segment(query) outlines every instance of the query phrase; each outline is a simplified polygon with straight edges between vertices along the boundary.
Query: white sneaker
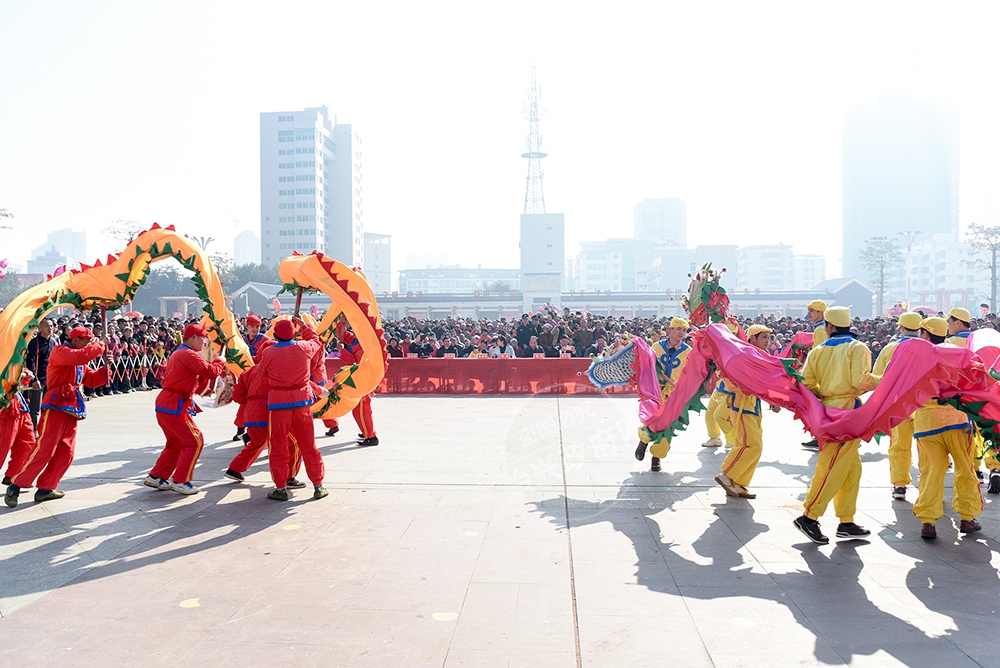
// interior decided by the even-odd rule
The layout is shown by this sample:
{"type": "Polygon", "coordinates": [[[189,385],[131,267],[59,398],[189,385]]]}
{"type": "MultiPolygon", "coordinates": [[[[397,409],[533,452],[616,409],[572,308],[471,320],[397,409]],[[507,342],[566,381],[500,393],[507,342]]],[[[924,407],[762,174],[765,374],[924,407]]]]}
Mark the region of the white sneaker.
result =
{"type": "Polygon", "coordinates": [[[169,489],[183,495],[192,495],[198,493],[200,490],[189,482],[181,483],[173,482],[169,484],[169,489]]]}
{"type": "Polygon", "coordinates": [[[144,485],[163,491],[171,489],[171,485],[168,481],[158,478],[152,476],[148,476],[144,481],[144,485]]]}
{"type": "Polygon", "coordinates": [[[733,443],[727,441],[725,444],[725,448],[726,450],[730,450],[734,445],[733,443]]]}
{"type": "Polygon", "coordinates": [[[723,445],[723,440],[719,437],[712,437],[702,444],[703,447],[718,447],[723,445]]]}

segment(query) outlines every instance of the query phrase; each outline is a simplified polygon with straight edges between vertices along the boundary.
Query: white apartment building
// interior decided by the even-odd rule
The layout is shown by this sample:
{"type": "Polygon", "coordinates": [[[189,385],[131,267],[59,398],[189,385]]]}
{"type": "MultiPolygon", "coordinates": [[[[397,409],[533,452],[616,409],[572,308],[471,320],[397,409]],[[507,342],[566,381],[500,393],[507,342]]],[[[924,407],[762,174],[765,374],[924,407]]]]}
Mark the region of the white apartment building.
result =
{"type": "MultiPolygon", "coordinates": [[[[975,265],[977,254],[969,242],[958,241],[950,234],[938,234],[918,245],[914,245],[911,253],[910,290],[912,306],[927,305],[945,311],[956,305],[967,306],[961,295],[963,290],[968,291],[971,303],[977,304],[988,299],[990,292],[990,276],[988,271],[980,271],[975,265]]],[[[892,289],[901,299],[906,297],[905,248],[902,253],[903,259],[899,266],[894,268],[892,289]]]]}
{"type": "Polygon", "coordinates": [[[391,254],[390,235],[371,233],[364,233],[364,273],[369,284],[377,295],[391,291],[391,254]]]}
{"type": "Polygon", "coordinates": [[[260,236],[252,230],[245,230],[234,237],[234,245],[233,256],[235,265],[254,264],[260,263],[261,259],[261,243],[260,236]]]}
{"type": "Polygon", "coordinates": [[[798,290],[807,290],[811,289],[826,279],[825,261],[825,257],[821,255],[809,254],[793,255],[794,268],[793,271],[793,281],[791,289],[798,290]]]}
{"type": "Polygon", "coordinates": [[[769,291],[793,289],[795,264],[791,245],[782,244],[741,247],[738,251],[736,285],[737,289],[769,291]]]}
{"type": "Polygon", "coordinates": [[[261,187],[261,262],[274,265],[294,251],[305,253],[318,250],[350,266],[362,266],[364,258],[361,169],[362,165],[361,140],[349,125],[331,123],[326,106],[296,111],[260,113],[261,187]]]}

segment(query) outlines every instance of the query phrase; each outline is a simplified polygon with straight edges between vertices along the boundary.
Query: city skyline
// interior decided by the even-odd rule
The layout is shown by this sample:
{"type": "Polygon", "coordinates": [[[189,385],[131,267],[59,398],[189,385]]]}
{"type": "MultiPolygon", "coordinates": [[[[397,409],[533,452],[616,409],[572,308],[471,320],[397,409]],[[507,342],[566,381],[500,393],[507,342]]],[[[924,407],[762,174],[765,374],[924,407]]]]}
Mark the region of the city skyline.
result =
{"type": "Polygon", "coordinates": [[[565,9],[574,5],[531,6],[545,41],[517,30],[526,4],[513,3],[488,17],[494,30],[482,35],[456,28],[484,18],[485,10],[442,4],[428,12],[404,6],[387,13],[364,7],[329,7],[322,3],[295,3],[297,9],[350,26],[328,45],[296,44],[296,67],[288,71],[284,41],[261,43],[282,12],[211,3],[191,22],[195,6],[181,3],[168,9],[145,3],[110,3],[97,10],[64,2],[56,10],[0,2],[0,73],[12,98],[25,102],[0,109],[6,132],[0,141],[0,206],[14,213],[15,232],[0,231],[4,252],[21,265],[49,231],[71,226],[86,232],[94,259],[114,248],[101,230],[118,217],[165,224],[216,238],[211,252],[228,251],[237,232],[256,229],[260,216],[258,120],[260,112],[326,105],[365,137],[365,228],[392,235],[396,257],[441,253],[468,266],[517,267],[517,218],[524,200],[524,120],[520,113],[533,63],[543,90],[547,205],[566,214],[566,253],[574,255],[581,241],[629,236],[635,204],[647,198],[677,197],[686,203],[691,247],[722,237],[740,245],[787,243],[800,253],[825,255],[828,275],[838,275],[841,222],[841,149],[848,109],[870,103],[886,88],[954,107],[960,126],[961,224],[1000,224],[1000,130],[991,122],[1000,110],[997,92],[980,82],[994,80],[1000,47],[991,40],[986,2],[937,11],[908,3],[845,3],[832,12],[785,3],[710,9],[652,2],[616,9],[611,19],[565,9]],[[61,181],[56,197],[43,174],[51,155],[75,178],[61,181]],[[606,35],[596,49],[591,35],[606,35]]]}

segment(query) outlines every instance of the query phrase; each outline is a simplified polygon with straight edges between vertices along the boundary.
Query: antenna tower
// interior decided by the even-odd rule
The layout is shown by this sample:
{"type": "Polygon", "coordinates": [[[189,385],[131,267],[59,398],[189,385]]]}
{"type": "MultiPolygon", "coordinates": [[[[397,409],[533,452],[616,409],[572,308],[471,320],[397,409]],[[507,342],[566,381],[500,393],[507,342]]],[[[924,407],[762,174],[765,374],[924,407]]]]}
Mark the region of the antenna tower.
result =
{"type": "Polygon", "coordinates": [[[543,172],[540,160],[548,155],[542,151],[542,141],[539,129],[539,119],[544,110],[539,107],[540,89],[537,83],[535,66],[532,67],[531,85],[523,113],[529,122],[529,133],[526,138],[526,146],[527,150],[521,157],[528,159],[528,168],[524,209],[525,214],[545,213],[545,207],[543,189],[543,172]]]}

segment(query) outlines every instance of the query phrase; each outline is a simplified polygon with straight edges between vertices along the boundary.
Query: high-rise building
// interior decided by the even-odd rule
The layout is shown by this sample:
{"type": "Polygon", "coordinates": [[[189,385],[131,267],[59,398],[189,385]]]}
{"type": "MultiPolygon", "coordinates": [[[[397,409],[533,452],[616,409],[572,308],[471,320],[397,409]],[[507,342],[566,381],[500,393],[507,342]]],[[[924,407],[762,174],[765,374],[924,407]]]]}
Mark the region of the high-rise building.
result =
{"type": "Polygon", "coordinates": [[[362,208],[361,141],[350,125],[331,123],[326,106],[296,111],[260,113],[261,187],[261,259],[264,264],[276,264],[294,251],[305,253],[318,250],[350,266],[362,266],[364,249],[362,208]]]}
{"type": "Polygon", "coordinates": [[[634,237],[638,239],[662,241],[669,245],[681,248],[686,248],[686,204],[678,198],[665,198],[651,199],[647,198],[635,205],[634,216],[634,237]]]}
{"type": "Polygon", "coordinates": [[[793,279],[791,289],[798,290],[807,290],[811,289],[826,279],[825,270],[825,256],[812,254],[793,255],[794,270],[793,268],[793,279]]]}
{"type": "Polygon", "coordinates": [[[234,249],[233,256],[235,265],[241,265],[253,263],[260,263],[261,259],[260,253],[261,249],[261,243],[260,236],[255,232],[251,230],[245,230],[234,237],[234,249]]]}
{"type": "Polygon", "coordinates": [[[364,273],[369,284],[377,295],[391,291],[391,254],[390,235],[371,233],[364,233],[364,273]]]}
{"type": "Polygon", "coordinates": [[[874,105],[856,107],[849,111],[845,124],[843,152],[843,276],[868,277],[860,264],[859,256],[868,237],[883,236],[903,242],[898,233],[908,231],[920,231],[928,238],[936,234],[947,233],[957,240],[959,191],[958,182],[959,159],[958,125],[952,110],[898,91],[882,93],[874,105]]]}
{"type": "Polygon", "coordinates": [[[33,260],[54,251],[58,254],[78,262],[88,262],[86,246],[86,233],[82,231],[75,231],[69,228],[50,231],[46,237],[46,242],[32,249],[31,256],[33,260]]]}
{"type": "Polygon", "coordinates": [[[737,288],[742,289],[769,291],[792,290],[794,283],[794,269],[795,265],[792,247],[784,244],[743,246],[738,250],[737,271],[737,288]]]}

